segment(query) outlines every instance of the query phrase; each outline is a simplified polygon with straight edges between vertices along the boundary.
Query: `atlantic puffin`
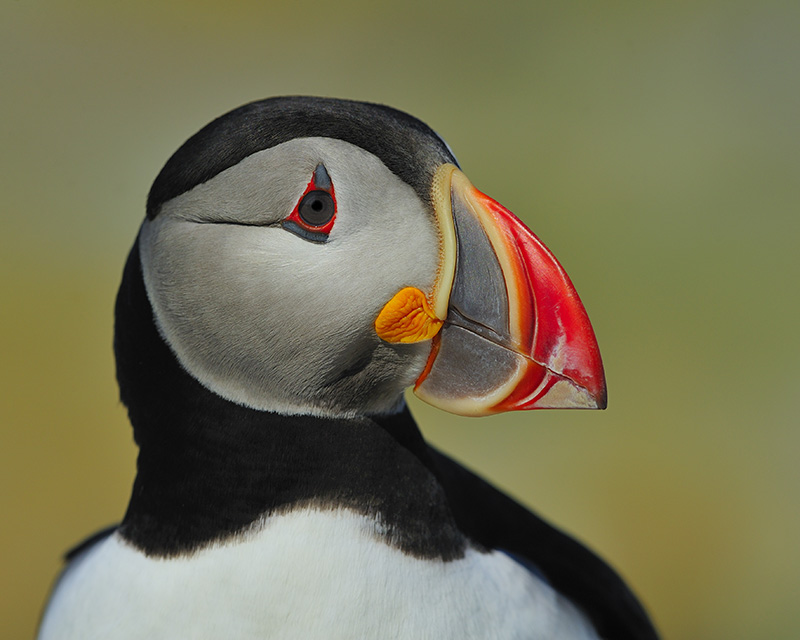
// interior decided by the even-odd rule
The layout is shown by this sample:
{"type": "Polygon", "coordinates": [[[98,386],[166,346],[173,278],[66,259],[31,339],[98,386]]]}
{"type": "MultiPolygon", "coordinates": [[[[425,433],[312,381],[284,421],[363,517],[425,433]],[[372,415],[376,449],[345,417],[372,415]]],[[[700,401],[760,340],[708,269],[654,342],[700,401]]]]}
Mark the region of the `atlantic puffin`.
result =
{"type": "Polygon", "coordinates": [[[404,401],[405,388],[446,411],[473,416],[536,408],[605,408],[607,388],[593,328],[570,280],[551,252],[510,211],[472,186],[445,141],[419,119],[383,105],[316,97],[277,97],[247,104],[212,121],[181,146],[158,174],[147,199],[146,215],[127,261],[115,307],[115,352],[119,387],[140,453],[128,510],[119,525],[95,535],[71,551],[43,614],[38,640],[227,639],[652,639],[658,636],[643,607],[617,574],[590,551],[425,442],[404,401]]]}

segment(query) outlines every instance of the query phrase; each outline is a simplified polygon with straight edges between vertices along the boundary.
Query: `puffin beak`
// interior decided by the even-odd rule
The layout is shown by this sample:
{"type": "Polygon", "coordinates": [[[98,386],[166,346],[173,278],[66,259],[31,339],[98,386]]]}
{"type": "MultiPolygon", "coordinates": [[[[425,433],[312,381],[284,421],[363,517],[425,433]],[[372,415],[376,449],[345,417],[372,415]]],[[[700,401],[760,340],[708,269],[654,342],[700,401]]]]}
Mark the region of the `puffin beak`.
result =
{"type": "Polygon", "coordinates": [[[433,200],[442,240],[440,272],[434,289],[428,297],[415,288],[404,289],[387,304],[376,321],[376,330],[384,340],[410,342],[431,338],[432,348],[426,367],[417,380],[414,391],[423,401],[459,415],[482,415],[512,410],[548,408],[606,408],[606,388],[600,352],[588,316],[567,274],[550,251],[512,212],[476,189],[459,169],[447,163],[438,169],[433,182],[433,200]],[[391,335],[402,324],[401,338],[391,335]]]}

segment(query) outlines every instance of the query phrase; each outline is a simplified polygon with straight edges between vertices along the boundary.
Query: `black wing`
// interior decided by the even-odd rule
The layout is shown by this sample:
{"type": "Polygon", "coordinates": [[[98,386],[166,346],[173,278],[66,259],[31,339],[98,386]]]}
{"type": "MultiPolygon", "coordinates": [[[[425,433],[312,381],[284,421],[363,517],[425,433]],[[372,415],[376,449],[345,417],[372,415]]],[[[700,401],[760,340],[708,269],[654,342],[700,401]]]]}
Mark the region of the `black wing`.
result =
{"type": "Polygon", "coordinates": [[[487,548],[502,550],[527,563],[533,564],[546,578],[553,587],[581,608],[590,619],[601,637],[616,640],[658,640],[658,634],[643,607],[620,577],[603,561],[582,545],[546,522],[477,476],[435,449],[430,448],[430,454],[437,473],[446,493],[458,525],[471,539],[487,548]]]}

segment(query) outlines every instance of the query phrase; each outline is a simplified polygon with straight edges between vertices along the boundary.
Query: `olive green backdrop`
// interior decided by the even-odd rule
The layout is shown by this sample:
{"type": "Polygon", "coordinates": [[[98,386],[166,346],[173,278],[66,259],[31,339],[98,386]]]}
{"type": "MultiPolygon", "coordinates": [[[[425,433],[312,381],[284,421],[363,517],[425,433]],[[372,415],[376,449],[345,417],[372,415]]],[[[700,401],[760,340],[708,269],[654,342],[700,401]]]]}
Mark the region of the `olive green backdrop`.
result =
{"type": "Polygon", "coordinates": [[[166,159],[185,139],[212,118],[244,102],[276,94],[309,93],[384,102],[417,115],[446,137],[473,183],[517,213],[554,251],[569,272],[593,320],[610,384],[606,412],[537,412],[480,419],[456,418],[411,400],[418,420],[430,439],[596,549],[622,572],[643,599],[667,638],[793,640],[800,636],[800,433],[798,426],[800,271],[800,4],[794,1],[696,2],[323,2],[171,3],[3,1],[0,5],[2,270],[0,470],[0,638],[29,638],[65,548],[123,515],[135,466],[135,448],[116,390],[111,349],[113,300],[123,263],[143,215],[147,188],[166,159]]]}

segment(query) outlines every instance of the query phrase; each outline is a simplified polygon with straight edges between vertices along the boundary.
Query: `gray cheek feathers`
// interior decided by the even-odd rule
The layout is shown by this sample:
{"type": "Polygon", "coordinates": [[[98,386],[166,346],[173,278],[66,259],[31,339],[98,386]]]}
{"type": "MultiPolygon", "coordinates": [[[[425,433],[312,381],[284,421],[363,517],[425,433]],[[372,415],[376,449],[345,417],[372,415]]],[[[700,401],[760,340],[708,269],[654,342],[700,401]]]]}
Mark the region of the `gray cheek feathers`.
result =
{"type": "Polygon", "coordinates": [[[340,140],[316,138],[295,140],[255,154],[194,189],[164,204],[160,216],[143,224],[140,241],[144,280],[160,332],[183,366],[206,387],[229,400],[254,408],[290,414],[351,415],[362,412],[379,413],[394,410],[405,387],[411,385],[424,367],[431,344],[390,345],[377,338],[373,323],[384,304],[401,288],[410,284],[428,292],[435,281],[440,254],[434,218],[413,190],[370,154],[340,140]],[[327,244],[310,243],[276,225],[290,213],[320,161],[324,163],[336,190],[338,214],[327,244]]]}

